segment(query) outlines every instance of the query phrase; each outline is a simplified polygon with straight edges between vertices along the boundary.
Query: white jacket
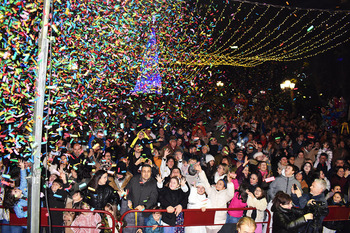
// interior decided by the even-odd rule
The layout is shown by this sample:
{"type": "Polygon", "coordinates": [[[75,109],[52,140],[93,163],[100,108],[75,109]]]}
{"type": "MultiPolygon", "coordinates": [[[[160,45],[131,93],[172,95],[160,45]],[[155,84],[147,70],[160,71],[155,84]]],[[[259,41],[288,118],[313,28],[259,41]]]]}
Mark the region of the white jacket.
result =
{"type": "MultiPolygon", "coordinates": [[[[204,172],[205,171],[201,171],[199,174],[200,181],[203,185],[205,189],[209,199],[211,203],[212,208],[227,208],[227,202],[229,202],[234,196],[234,186],[232,182],[231,182],[227,184],[227,188],[223,190],[217,191],[215,186],[210,186],[210,185],[204,172]]],[[[226,220],[227,211],[217,211],[215,215],[215,218],[214,223],[217,224],[223,224],[227,221],[226,220]]]]}
{"type": "MultiPolygon", "coordinates": [[[[257,209],[256,217],[255,221],[258,222],[262,222],[264,219],[264,211],[266,210],[267,206],[267,202],[266,198],[263,198],[259,200],[258,199],[254,197],[248,196],[247,203],[247,207],[252,207],[257,209]]],[[[248,210],[246,214],[246,216],[251,217],[253,210],[248,210]]]]}

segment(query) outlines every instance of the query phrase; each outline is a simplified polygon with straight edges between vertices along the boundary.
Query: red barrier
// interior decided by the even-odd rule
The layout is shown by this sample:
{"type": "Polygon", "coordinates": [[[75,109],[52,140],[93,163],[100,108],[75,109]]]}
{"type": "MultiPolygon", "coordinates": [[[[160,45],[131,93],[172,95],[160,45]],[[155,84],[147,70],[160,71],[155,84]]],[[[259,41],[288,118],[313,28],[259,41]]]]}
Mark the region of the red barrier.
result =
{"type": "MultiPolygon", "coordinates": [[[[112,227],[106,228],[107,227],[102,227],[99,229],[111,229],[113,233],[115,232],[116,221],[115,221],[114,217],[110,212],[103,210],[95,210],[91,211],[91,210],[78,209],[58,208],[49,208],[49,211],[71,212],[88,212],[101,213],[109,215],[112,219],[112,227]]],[[[87,226],[89,227],[83,226],[70,226],[54,225],[50,225],[48,221],[48,212],[47,208],[41,208],[41,212],[40,217],[41,222],[40,226],[43,227],[47,227],[52,226],[50,227],[65,228],[91,228],[95,229],[97,227],[93,227],[87,226]]],[[[10,224],[0,224],[1,225],[25,226],[27,226],[27,218],[17,218],[16,214],[14,212],[10,212],[10,224]]],[[[0,208],[4,208],[1,205],[0,208]]]]}
{"type": "MultiPolygon", "coordinates": [[[[224,225],[222,224],[215,224],[214,222],[215,212],[217,211],[221,211],[244,210],[255,210],[255,208],[209,208],[204,212],[200,209],[183,209],[182,212],[184,212],[184,224],[182,225],[177,225],[174,227],[199,226],[213,226],[224,225]]],[[[131,213],[140,212],[166,212],[168,211],[164,209],[160,210],[147,209],[149,210],[140,211],[138,210],[130,210],[124,213],[121,218],[121,222],[123,220],[127,214],[131,213]]],[[[270,229],[271,215],[270,211],[266,209],[265,211],[268,213],[268,221],[264,222],[256,222],[259,223],[267,223],[267,229],[270,229]]],[[[153,226],[126,226],[123,228],[144,228],[151,227],[153,226]]],[[[157,226],[160,227],[171,227],[169,226],[157,226]]],[[[120,229],[119,233],[122,233],[122,229],[120,229]]]]}
{"type": "Polygon", "coordinates": [[[329,212],[329,213],[325,219],[323,220],[326,221],[339,221],[350,220],[350,209],[349,207],[339,206],[328,206],[329,212]]]}

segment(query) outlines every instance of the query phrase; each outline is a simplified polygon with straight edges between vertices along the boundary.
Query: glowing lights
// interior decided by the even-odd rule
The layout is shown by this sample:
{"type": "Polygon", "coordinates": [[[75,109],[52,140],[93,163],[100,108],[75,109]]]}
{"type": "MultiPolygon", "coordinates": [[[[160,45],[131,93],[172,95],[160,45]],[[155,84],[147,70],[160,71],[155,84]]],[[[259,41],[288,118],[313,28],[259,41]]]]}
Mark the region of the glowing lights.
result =
{"type": "Polygon", "coordinates": [[[219,81],[215,84],[219,87],[223,87],[224,85],[225,84],[221,81],[219,81]]]}
{"type": "Polygon", "coordinates": [[[288,80],[284,81],[284,82],[280,84],[281,89],[284,90],[288,89],[293,90],[294,90],[295,86],[295,83],[294,83],[289,80],[288,80]]]}

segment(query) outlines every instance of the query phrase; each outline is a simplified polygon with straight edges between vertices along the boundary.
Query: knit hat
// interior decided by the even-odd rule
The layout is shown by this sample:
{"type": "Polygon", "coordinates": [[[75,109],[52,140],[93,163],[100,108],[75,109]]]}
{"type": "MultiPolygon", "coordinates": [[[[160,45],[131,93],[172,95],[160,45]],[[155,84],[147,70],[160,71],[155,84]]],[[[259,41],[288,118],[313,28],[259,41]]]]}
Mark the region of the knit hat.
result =
{"type": "Polygon", "coordinates": [[[265,155],[261,152],[258,152],[254,154],[253,157],[255,159],[259,156],[263,156],[265,155]]]}
{"type": "Polygon", "coordinates": [[[207,154],[206,157],[206,163],[208,163],[212,160],[214,160],[215,162],[215,160],[214,156],[213,156],[209,154],[207,154]]]}

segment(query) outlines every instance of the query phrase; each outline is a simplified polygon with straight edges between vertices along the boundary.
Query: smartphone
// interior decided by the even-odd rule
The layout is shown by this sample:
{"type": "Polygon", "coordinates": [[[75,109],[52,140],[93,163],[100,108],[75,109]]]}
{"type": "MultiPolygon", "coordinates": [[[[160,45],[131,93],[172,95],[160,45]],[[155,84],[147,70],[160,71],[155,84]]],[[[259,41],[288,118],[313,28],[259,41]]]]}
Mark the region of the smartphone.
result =
{"type": "Polygon", "coordinates": [[[296,184],[293,184],[293,189],[296,190],[298,189],[296,184]]]}

